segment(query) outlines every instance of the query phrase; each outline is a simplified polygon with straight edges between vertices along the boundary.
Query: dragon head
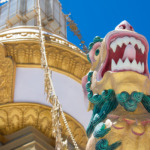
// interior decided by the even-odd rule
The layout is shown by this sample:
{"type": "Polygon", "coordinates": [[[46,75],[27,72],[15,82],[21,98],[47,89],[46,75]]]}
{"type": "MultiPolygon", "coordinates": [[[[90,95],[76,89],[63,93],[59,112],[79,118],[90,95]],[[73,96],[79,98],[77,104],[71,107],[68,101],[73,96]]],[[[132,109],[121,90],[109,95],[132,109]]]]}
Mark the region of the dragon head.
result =
{"type": "MultiPolygon", "coordinates": [[[[143,35],[136,33],[131,25],[127,21],[123,21],[116,27],[114,31],[109,32],[104,39],[99,37],[95,37],[93,42],[89,46],[89,52],[87,55],[88,60],[91,62],[91,67],[90,72],[92,72],[92,75],[90,83],[90,89],[92,90],[93,94],[98,93],[96,94],[101,94],[105,90],[112,89],[115,91],[115,95],[125,91],[130,94],[134,91],[143,93],[149,95],[150,93],[150,84],[148,66],[147,62],[148,56],[149,45],[146,39],[143,35]]],[[[82,84],[85,95],[87,98],[88,92],[86,87],[88,80],[88,74],[82,80],[82,84]]]]}

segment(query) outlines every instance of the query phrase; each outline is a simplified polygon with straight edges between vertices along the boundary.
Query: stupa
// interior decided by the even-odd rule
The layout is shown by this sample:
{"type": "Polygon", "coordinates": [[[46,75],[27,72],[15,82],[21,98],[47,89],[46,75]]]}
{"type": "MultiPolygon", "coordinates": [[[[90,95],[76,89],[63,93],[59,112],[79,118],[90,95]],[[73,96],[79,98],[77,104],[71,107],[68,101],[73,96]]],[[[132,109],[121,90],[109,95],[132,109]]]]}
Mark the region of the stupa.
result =
{"type": "MultiPolygon", "coordinates": [[[[16,149],[14,150],[38,149],[42,150],[49,149],[55,149],[55,139],[52,135],[53,130],[52,125],[51,104],[46,101],[46,94],[44,94],[44,73],[41,67],[41,57],[39,37],[39,31],[37,17],[37,0],[10,0],[0,7],[0,76],[0,143],[0,149],[3,150],[16,149]]],[[[52,78],[57,95],[60,102],[65,113],[66,118],[74,138],[80,149],[85,149],[87,138],[84,127],[87,125],[90,118],[90,114],[86,110],[84,105],[81,84],[81,79],[88,71],[90,67],[90,64],[86,58],[86,54],[83,52],[76,46],[67,40],[66,22],[66,18],[62,10],[61,3],[57,0],[40,0],[42,26],[42,30],[45,41],[45,45],[48,65],[52,71],[52,78]]],[[[74,149],[73,144],[70,139],[62,118],[60,119],[62,129],[62,136],[64,139],[68,139],[69,150],[74,149]]]]}

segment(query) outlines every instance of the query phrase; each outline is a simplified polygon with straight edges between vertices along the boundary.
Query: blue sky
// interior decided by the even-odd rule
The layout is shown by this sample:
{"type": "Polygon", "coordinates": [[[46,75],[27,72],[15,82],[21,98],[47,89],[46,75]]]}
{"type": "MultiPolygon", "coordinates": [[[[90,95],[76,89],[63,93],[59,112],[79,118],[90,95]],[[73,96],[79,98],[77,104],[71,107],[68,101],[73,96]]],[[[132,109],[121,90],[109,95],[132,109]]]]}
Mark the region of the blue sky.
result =
{"type": "Polygon", "coordinates": [[[1,6],[7,2],[9,1],[7,0],[0,0],[0,6],[1,6]]]}
{"type": "MultiPolygon", "coordinates": [[[[125,1],[117,0],[60,0],[63,10],[64,13],[67,14],[71,11],[71,17],[74,21],[74,22],[78,24],[78,27],[81,32],[83,38],[87,45],[91,42],[96,35],[103,37],[110,31],[114,29],[121,21],[126,20],[132,25],[135,31],[143,35],[147,38],[148,42],[150,42],[150,1],[148,0],[123,0],[125,1]]],[[[79,46],[79,41],[68,29],[68,40],[78,46],[79,46]]],[[[150,62],[149,64],[149,69],[150,67],[150,62]]],[[[150,59],[150,55],[149,53],[149,57],[150,59]]]]}

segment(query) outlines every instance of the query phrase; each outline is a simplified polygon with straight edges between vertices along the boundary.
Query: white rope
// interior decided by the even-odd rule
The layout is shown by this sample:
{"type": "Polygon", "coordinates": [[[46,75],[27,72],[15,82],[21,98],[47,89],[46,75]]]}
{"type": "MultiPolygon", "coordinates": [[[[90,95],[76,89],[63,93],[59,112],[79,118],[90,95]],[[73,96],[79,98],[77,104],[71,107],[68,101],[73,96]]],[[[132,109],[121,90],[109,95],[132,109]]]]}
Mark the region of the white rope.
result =
{"type": "MultiPolygon", "coordinates": [[[[41,49],[41,65],[44,70],[45,76],[45,91],[47,94],[47,99],[53,99],[55,102],[51,104],[57,103],[59,107],[62,117],[64,123],[69,134],[74,146],[76,150],[79,150],[79,148],[72,134],[67,121],[63,111],[62,106],[61,106],[59,101],[56,95],[55,91],[51,77],[52,71],[49,69],[47,61],[45,46],[45,41],[44,36],[42,32],[41,14],[40,4],[40,0],[36,0],[38,1],[37,6],[38,12],[37,10],[38,16],[39,33],[39,34],[41,49]]],[[[60,127],[59,124],[60,124],[59,121],[59,111],[57,115],[58,118],[57,123],[57,127],[59,128],[60,127]]],[[[56,137],[56,144],[57,146],[57,142],[58,140],[56,135],[56,137]]],[[[56,146],[56,149],[59,150],[60,148],[56,146]]],[[[60,130],[58,129],[58,133],[57,131],[56,134],[59,133],[60,130]]],[[[60,136],[59,134],[58,136],[60,136]]]]}

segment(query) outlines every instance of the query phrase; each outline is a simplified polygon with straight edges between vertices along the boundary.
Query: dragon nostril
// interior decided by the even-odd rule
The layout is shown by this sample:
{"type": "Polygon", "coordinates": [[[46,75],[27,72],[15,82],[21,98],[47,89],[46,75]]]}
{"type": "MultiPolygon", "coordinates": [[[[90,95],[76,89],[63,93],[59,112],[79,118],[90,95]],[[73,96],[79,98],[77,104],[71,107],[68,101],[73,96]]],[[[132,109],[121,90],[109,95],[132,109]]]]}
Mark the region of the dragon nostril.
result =
{"type": "Polygon", "coordinates": [[[133,27],[131,26],[130,25],[130,30],[133,31],[133,27]]]}
{"type": "Polygon", "coordinates": [[[126,27],[123,23],[123,25],[120,25],[119,28],[122,29],[126,29],[126,27]]]}

